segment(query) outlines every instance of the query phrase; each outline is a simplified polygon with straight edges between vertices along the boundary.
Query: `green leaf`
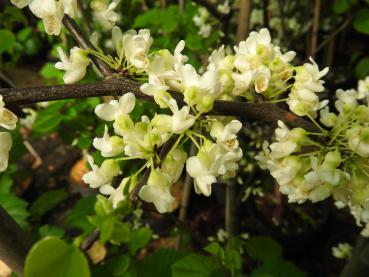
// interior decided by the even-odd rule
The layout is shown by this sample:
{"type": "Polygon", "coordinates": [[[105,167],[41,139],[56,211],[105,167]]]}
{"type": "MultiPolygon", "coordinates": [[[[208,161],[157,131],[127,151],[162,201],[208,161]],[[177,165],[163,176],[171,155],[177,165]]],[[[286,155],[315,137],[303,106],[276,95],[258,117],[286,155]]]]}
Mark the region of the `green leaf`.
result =
{"type": "Polygon", "coordinates": [[[209,253],[214,255],[218,255],[218,254],[222,249],[218,242],[213,242],[211,243],[204,248],[205,251],[209,253]]]}
{"type": "Polygon", "coordinates": [[[113,209],[111,201],[107,198],[101,195],[97,195],[97,200],[95,204],[94,209],[97,215],[103,217],[108,215],[112,213],[113,211],[113,209]]]}
{"type": "Polygon", "coordinates": [[[342,14],[346,12],[350,9],[352,5],[356,4],[357,0],[336,0],[336,1],[333,7],[333,11],[338,14],[342,14]]]}
{"type": "Polygon", "coordinates": [[[38,277],[48,275],[46,276],[59,277],[90,277],[90,272],[87,260],[83,254],[75,247],[67,244],[62,239],[51,237],[47,237],[37,242],[30,251],[26,259],[24,277],[38,277]]]}
{"type": "Polygon", "coordinates": [[[271,260],[277,259],[282,257],[282,249],[280,245],[275,241],[272,239],[268,237],[251,237],[245,244],[245,245],[247,252],[251,257],[264,262],[271,260]]]}
{"type": "Polygon", "coordinates": [[[27,219],[29,216],[29,212],[27,211],[27,207],[28,203],[22,199],[17,197],[15,194],[11,193],[0,193],[0,204],[7,212],[22,228],[26,228],[28,225],[27,219]]]}
{"type": "Polygon", "coordinates": [[[86,232],[92,231],[93,227],[89,222],[87,218],[89,215],[93,215],[94,213],[94,205],[96,201],[96,196],[93,196],[89,197],[83,198],[78,201],[73,208],[68,214],[65,220],[66,224],[71,227],[80,229],[86,232]]]}
{"type": "Polygon", "coordinates": [[[134,254],[140,249],[147,245],[147,243],[151,240],[152,234],[152,233],[151,229],[144,227],[143,228],[137,229],[131,232],[131,239],[129,243],[128,244],[128,248],[131,254],[134,254]]]}
{"type": "Polygon", "coordinates": [[[16,40],[15,35],[10,31],[5,29],[1,29],[0,32],[0,54],[1,54],[10,50],[14,47],[16,40]]]}
{"type": "Polygon", "coordinates": [[[369,9],[367,8],[363,8],[359,10],[354,20],[353,25],[355,29],[359,32],[366,34],[369,34],[369,9]]]}
{"type": "Polygon", "coordinates": [[[103,223],[100,227],[100,240],[102,244],[103,244],[108,241],[113,233],[114,229],[115,221],[116,223],[116,218],[112,216],[110,216],[106,218],[103,223]]]}
{"type": "Polygon", "coordinates": [[[141,262],[136,263],[136,267],[137,275],[139,276],[162,277],[172,277],[171,269],[171,265],[188,255],[184,252],[179,252],[172,249],[160,249],[160,250],[152,254],[147,257],[141,262]]]}
{"type": "Polygon", "coordinates": [[[119,255],[121,256],[117,256],[110,259],[106,262],[106,266],[111,273],[115,276],[122,276],[128,270],[130,263],[130,257],[125,255],[119,255]]]}
{"type": "Polygon", "coordinates": [[[117,222],[116,222],[114,226],[114,228],[113,232],[110,237],[110,241],[117,244],[124,243],[126,243],[130,241],[130,233],[131,235],[130,227],[127,223],[117,222]]]}
{"type": "Polygon", "coordinates": [[[59,114],[57,110],[47,113],[39,113],[37,114],[35,122],[32,127],[32,130],[36,132],[43,133],[50,133],[59,125],[63,118],[62,115],[59,114]]]}
{"type": "Polygon", "coordinates": [[[187,276],[196,277],[206,277],[215,276],[211,274],[221,268],[221,267],[216,260],[212,257],[205,256],[196,254],[191,254],[182,259],[171,266],[172,272],[173,277],[189,277],[187,276]]]}
{"type": "Polygon", "coordinates": [[[186,43],[186,47],[188,47],[188,49],[193,51],[201,49],[203,45],[202,43],[203,41],[202,37],[197,34],[191,34],[191,33],[186,37],[185,41],[186,43]]]}
{"type": "Polygon", "coordinates": [[[32,205],[30,209],[31,214],[35,217],[38,218],[42,217],[45,213],[54,208],[61,202],[66,199],[68,195],[67,194],[64,189],[59,189],[57,190],[49,191],[45,193],[38,198],[36,200],[32,205]]]}
{"type": "Polygon", "coordinates": [[[288,261],[285,261],[281,259],[277,259],[273,261],[269,261],[254,269],[251,274],[251,277],[272,277],[276,276],[281,277],[305,277],[306,273],[302,271],[298,268],[292,263],[288,261]]]}
{"type": "Polygon", "coordinates": [[[54,226],[46,225],[44,225],[40,227],[38,231],[39,233],[39,237],[42,238],[50,236],[62,238],[64,236],[65,232],[64,230],[58,227],[54,226]]]}
{"type": "Polygon", "coordinates": [[[359,61],[355,67],[355,74],[358,79],[362,79],[369,75],[369,57],[365,57],[359,61]]]}

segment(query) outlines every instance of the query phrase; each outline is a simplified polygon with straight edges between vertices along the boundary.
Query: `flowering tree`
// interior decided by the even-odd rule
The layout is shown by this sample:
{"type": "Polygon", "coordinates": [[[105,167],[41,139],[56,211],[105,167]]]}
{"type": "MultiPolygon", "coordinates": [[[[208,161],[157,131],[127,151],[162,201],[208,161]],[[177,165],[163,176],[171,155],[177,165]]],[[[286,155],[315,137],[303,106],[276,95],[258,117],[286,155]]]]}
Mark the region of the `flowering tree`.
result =
{"type": "MultiPolygon", "coordinates": [[[[34,15],[42,20],[47,34],[58,36],[63,28],[67,29],[78,46],[71,47],[69,55],[61,48],[56,49],[61,60],[54,65],[64,72],[64,85],[29,88],[0,88],[0,126],[7,130],[14,130],[18,121],[16,106],[41,102],[95,96],[116,96],[113,100],[97,105],[94,113],[105,125],[104,133],[93,139],[93,146],[104,159],[98,165],[90,155],[86,155],[91,170],[83,176],[83,181],[106,197],[100,199],[103,211],[93,220],[97,229],[82,244],[82,250],[88,249],[104,229],[101,222],[126,205],[136,206],[141,201],[153,204],[159,213],[173,212],[175,199],[171,192],[172,186],[186,173],[186,187],[191,186],[191,176],[195,192],[206,197],[212,195],[212,185],[220,179],[227,180],[235,178],[245,151],[239,143],[238,137],[244,122],[260,121],[264,124],[278,123],[272,142],[265,141],[262,151],[254,157],[262,169],[268,170],[278,184],[279,191],[287,196],[290,203],[319,202],[333,196],[337,206],[349,208],[364,236],[369,236],[368,195],[367,183],[369,179],[369,136],[368,117],[369,79],[359,81],[357,88],[349,90],[337,89],[334,102],[320,96],[325,89],[323,77],[328,73],[328,68],[320,69],[313,59],[299,65],[294,62],[295,52],[283,50],[272,42],[270,32],[266,28],[250,32],[246,40],[244,35],[248,30],[239,30],[239,43],[232,49],[222,46],[212,51],[201,70],[194,67],[183,52],[186,46],[184,40],[178,41],[173,53],[166,49],[150,50],[154,39],[148,29],[122,31],[116,24],[120,15],[114,11],[119,1],[91,1],[94,16],[103,29],[111,31],[111,40],[114,54],[108,54],[98,40],[87,39],[74,19],[79,14],[76,0],[12,1],[19,8],[29,8],[34,15]],[[142,116],[138,121],[130,115],[139,101],[152,101],[158,108],[156,113],[142,116]],[[74,84],[84,79],[90,65],[103,80],[93,83],[74,84]],[[122,169],[122,161],[133,161],[138,169],[129,173],[122,169]]],[[[24,259],[30,245],[21,242],[19,227],[11,223],[0,231],[0,257],[18,272],[22,272],[24,259]],[[9,239],[16,242],[16,249],[9,243],[9,239]]],[[[218,18],[227,18],[232,9],[227,1],[215,8],[205,1],[197,1],[204,6],[193,19],[202,37],[209,37],[213,29],[209,11],[218,18]]],[[[0,172],[7,169],[12,137],[8,131],[0,132],[0,172]]],[[[117,243],[125,240],[111,233],[105,240],[117,243]]],[[[115,226],[124,235],[126,225],[120,225],[120,216],[115,226]]],[[[2,209],[0,217],[4,222],[12,221],[2,209]]],[[[35,276],[35,270],[26,267],[26,276],[35,276]]]]}

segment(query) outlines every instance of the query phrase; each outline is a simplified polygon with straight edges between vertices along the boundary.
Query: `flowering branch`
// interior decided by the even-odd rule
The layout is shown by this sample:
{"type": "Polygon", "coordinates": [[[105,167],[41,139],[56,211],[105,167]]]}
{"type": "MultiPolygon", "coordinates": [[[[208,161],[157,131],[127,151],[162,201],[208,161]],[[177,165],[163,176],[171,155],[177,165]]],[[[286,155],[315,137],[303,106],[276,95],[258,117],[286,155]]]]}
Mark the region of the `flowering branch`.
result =
{"type": "MultiPolygon", "coordinates": [[[[0,89],[0,93],[3,97],[4,101],[7,105],[23,105],[41,102],[68,99],[102,96],[120,96],[130,92],[134,93],[137,98],[154,101],[153,97],[147,95],[142,93],[138,82],[127,78],[123,78],[118,75],[113,75],[115,76],[107,80],[95,83],[50,86],[23,88],[6,88],[0,89]]],[[[317,131],[317,127],[309,121],[306,120],[278,107],[274,104],[265,102],[263,103],[253,103],[216,100],[214,103],[213,110],[209,113],[215,115],[236,116],[246,121],[253,120],[258,120],[266,122],[276,122],[280,120],[292,127],[300,127],[308,131],[314,132],[317,131]]],[[[183,95],[176,92],[171,92],[172,97],[177,101],[179,106],[184,106],[183,95]]]]}

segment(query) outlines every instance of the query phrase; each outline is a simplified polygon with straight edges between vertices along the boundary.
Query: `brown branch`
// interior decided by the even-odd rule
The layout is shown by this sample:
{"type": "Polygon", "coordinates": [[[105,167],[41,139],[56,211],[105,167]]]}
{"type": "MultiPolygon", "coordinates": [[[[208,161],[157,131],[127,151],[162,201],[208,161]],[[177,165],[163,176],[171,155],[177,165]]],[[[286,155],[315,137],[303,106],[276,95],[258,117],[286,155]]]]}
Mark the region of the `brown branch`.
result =
{"type": "Polygon", "coordinates": [[[29,235],[24,231],[22,229],[6,211],[0,206],[0,220],[1,224],[0,233],[0,259],[5,263],[15,272],[20,276],[23,276],[23,270],[25,261],[27,254],[30,249],[32,245],[32,240],[29,239],[29,235]]]}
{"type": "Polygon", "coordinates": [[[237,26],[238,24],[237,31],[237,41],[238,43],[246,39],[247,35],[249,34],[250,22],[250,17],[252,2],[251,0],[240,0],[240,5],[238,21],[237,26]]]}
{"type": "MultiPolygon", "coordinates": [[[[41,102],[57,100],[103,96],[120,96],[126,93],[131,92],[135,94],[137,98],[153,101],[153,97],[143,94],[140,90],[139,84],[135,81],[115,75],[116,76],[107,80],[95,83],[52,86],[46,87],[16,88],[6,88],[0,89],[0,95],[2,95],[5,103],[12,106],[30,104],[41,102]]],[[[308,121],[278,107],[271,103],[251,103],[231,101],[215,100],[213,110],[208,114],[215,115],[234,116],[239,117],[243,120],[247,121],[254,120],[268,122],[275,122],[280,120],[292,127],[300,127],[313,132],[319,131],[315,125],[308,121]]],[[[179,106],[184,106],[183,95],[177,92],[171,92],[173,98],[177,101],[179,106]]]]}
{"type": "MultiPolygon", "coordinates": [[[[68,15],[64,15],[62,22],[65,27],[70,33],[73,38],[74,38],[81,48],[85,49],[89,49],[96,50],[94,46],[92,44],[85,36],[81,31],[79,27],[74,20],[69,17],[68,15]]],[[[105,78],[110,76],[114,73],[106,63],[100,59],[94,56],[91,56],[90,58],[100,71],[105,78]]]]}

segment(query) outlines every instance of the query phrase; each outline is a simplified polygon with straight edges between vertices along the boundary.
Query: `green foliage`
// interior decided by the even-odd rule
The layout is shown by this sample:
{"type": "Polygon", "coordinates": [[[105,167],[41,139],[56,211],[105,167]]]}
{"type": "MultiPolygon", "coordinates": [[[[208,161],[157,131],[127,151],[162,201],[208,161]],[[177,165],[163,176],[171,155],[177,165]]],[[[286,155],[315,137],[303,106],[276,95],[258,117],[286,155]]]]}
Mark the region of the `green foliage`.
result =
{"type": "Polygon", "coordinates": [[[93,215],[94,213],[94,207],[96,200],[96,196],[93,196],[89,197],[83,198],[78,201],[73,208],[68,214],[65,220],[65,222],[68,226],[73,228],[77,228],[87,233],[92,231],[93,227],[88,220],[87,217],[93,215]]]}
{"type": "Polygon", "coordinates": [[[59,238],[51,237],[47,237],[37,242],[32,248],[26,258],[24,274],[25,277],[36,277],[45,276],[46,272],[48,276],[59,277],[90,277],[90,272],[87,260],[83,254],[75,247],[67,244],[59,238]]]}
{"type": "Polygon", "coordinates": [[[354,5],[359,1],[357,0],[336,0],[334,5],[333,8],[334,12],[338,14],[342,14],[346,12],[354,5]]]}
{"type": "Polygon", "coordinates": [[[65,231],[61,228],[54,226],[46,225],[44,225],[40,227],[38,231],[40,239],[42,238],[49,237],[49,236],[61,238],[65,235],[65,231]]]}
{"type": "Polygon", "coordinates": [[[8,168],[7,172],[0,174],[0,204],[10,216],[12,216],[15,221],[23,228],[27,228],[29,225],[26,219],[29,217],[29,213],[27,210],[28,203],[22,199],[16,196],[11,190],[13,184],[13,180],[11,174],[17,169],[13,166],[8,168]]]}
{"type": "Polygon", "coordinates": [[[369,9],[367,8],[363,8],[359,10],[354,20],[353,26],[357,31],[365,34],[369,34],[369,9]]]}
{"type": "Polygon", "coordinates": [[[5,29],[1,29],[3,30],[0,30],[0,54],[4,53],[5,52],[10,52],[13,48],[15,44],[15,35],[10,31],[5,29]]]}
{"type": "Polygon", "coordinates": [[[252,237],[245,243],[245,247],[249,256],[261,262],[261,265],[252,272],[252,277],[272,276],[287,277],[302,277],[307,275],[298,269],[295,265],[290,262],[283,259],[282,253],[282,249],[280,245],[272,239],[268,237],[252,237]]]}
{"type": "Polygon", "coordinates": [[[148,244],[152,237],[152,233],[151,229],[144,227],[132,231],[131,235],[131,239],[129,243],[128,244],[128,248],[131,255],[134,255],[140,249],[144,247],[148,244]]]}
{"type": "Polygon", "coordinates": [[[364,57],[366,58],[362,58],[357,64],[355,68],[355,74],[358,79],[362,79],[369,75],[369,57],[364,57]]]}
{"type": "Polygon", "coordinates": [[[197,254],[190,254],[172,265],[172,271],[173,277],[185,277],[189,276],[196,277],[209,277],[224,276],[221,271],[221,267],[217,261],[214,257],[210,257],[197,254]]]}
{"type": "Polygon", "coordinates": [[[36,218],[40,218],[44,215],[50,210],[54,208],[61,202],[65,200],[68,196],[65,190],[63,189],[56,189],[58,190],[54,190],[46,192],[36,199],[34,203],[31,205],[30,210],[32,216],[36,218]]]}

